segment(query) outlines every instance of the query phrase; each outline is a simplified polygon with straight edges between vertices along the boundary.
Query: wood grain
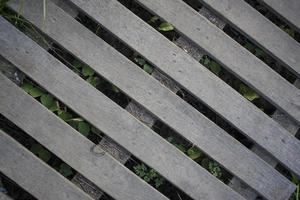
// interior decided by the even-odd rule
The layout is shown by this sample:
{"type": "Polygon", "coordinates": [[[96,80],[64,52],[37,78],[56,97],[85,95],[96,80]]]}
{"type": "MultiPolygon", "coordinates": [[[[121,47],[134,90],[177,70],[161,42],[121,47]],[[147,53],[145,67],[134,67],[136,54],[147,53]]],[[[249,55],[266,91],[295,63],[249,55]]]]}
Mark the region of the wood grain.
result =
{"type": "MultiPolygon", "coordinates": [[[[289,196],[291,191],[284,193],[277,194],[270,191],[280,191],[275,188],[289,185],[281,175],[262,161],[224,131],[213,123],[176,95],[169,91],[115,50],[72,18],[67,16],[64,12],[49,2],[47,7],[48,9],[48,19],[45,24],[47,28],[43,29],[42,31],[71,53],[93,68],[98,73],[118,87],[133,99],[146,108],[160,119],[211,157],[223,165],[228,170],[237,176],[264,196],[269,196],[273,199],[289,196]],[[68,37],[63,36],[68,35],[68,37]]],[[[24,4],[22,14],[25,18],[41,29],[39,22],[42,16],[42,1],[38,0],[33,0],[24,4]]],[[[16,9],[17,2],[11,1],[10,6],[12,9],[16,9]]]]}
{"type": "Polygon", "coordinates": [[[51,200],[55,199],[60,200],[93,200],[84,193],[84,192],[75,186],[69,181],[30,152],[12,138],[2,131],[0,129],[0,171],[8,177],[16,182],[20,186],[35,197],[39,199],[47,200],[51,200]]]}
{"type": "MultiPolygon", "coordinates": [[[[3,56],[30,77],[94,126],[110,137],[138,158],[155,169],[159,173],[193,198],[198,199],[222,199],[226,200],[243,199],[243,198],[204,169],[158,135],[149,128],[144,125],[123,109],[90,85],[56,59],[11,25],[2,18],[1,19],[0,41],[3,45],[0,46],[0,51],[3,56]]],[[[121,197],[120,193],[125,193],[123,199],[145,199],[143,196],[154,199],[153,195],[133,185],[128,183],[122,183],[119,189],[117,197],[121,197]],[[132,194],[142,193],[142,195],[134,195],[132,194]],[[126,192],[129,188],[131,192],[126,192]]],[[[109,190],[114,184],[106,185],[103,183],[100,188],[112,195],[113,191],[109,190]]],[[[109,178],[106,181],[112,183],[109,178]]],[[[122,173],[117,173],[116,177],[122,173]]],[[[110,174],[111,178],[115,177],[110,174]]],[[[126,181],[122,179],[118,181],[126,181]]]]}
{"type": "MultiPolygon", "coordinates": [[[[296,174],[300,175],[300,142],[296,138],[292,136],[281,126],[226,84],[187,54],[140,19],[115,0],[69,0],[101,24],[136,51],[145,57],[150,62],[177,82],[184,88],[242,132],[246,136],[265,149],[284,165],[296,174]]],[[[298,106],[300,97],[293,98],[290,103],[298,106]]],[[[253,71],[252,77],[261,72],[253,71]]],[[[298,88],[295,94],[299,94],[298,88]]]]}

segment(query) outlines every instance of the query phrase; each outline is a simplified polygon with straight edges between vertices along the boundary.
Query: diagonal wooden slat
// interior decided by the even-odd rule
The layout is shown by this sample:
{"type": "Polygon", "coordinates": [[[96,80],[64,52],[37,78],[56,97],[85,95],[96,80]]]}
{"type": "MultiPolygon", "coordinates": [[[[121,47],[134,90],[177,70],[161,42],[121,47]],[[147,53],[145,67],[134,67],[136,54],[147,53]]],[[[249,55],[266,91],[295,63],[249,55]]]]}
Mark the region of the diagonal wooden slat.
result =
{"type": "MultiPolygon", "coordinates": [[[[126,199],[130,200],[135,199],[167,199],[147,184],[110,156],[106,154],[97,146],[84,137],[74,129],[52,113],[1,74],[0,75],[0,97],[1,101],[0,108],[0,113],[2,114],[55,154],[80,173],[92,181],[99,187],[116,199],[126,199]]],[[[6,167],[10,168],[14,165],[5,165],[6,167]]],[[[3,165],[7,162],[4,159],[3,165]]]]}
{"type": "Polygon", "coordinates": [[[299,13],[300,7],[300,1],[298,0],[283,0],[285,1],[279,0],[257,0],[262,3],[266,6],[274,11],[283,19],[290,25],[294,28],[299,32],[300,32],[300,11],[299,13]]]}
{"type": "MultiPolygon", "coordinates": [[[[249,85],[256,89],[258,93],[266,98],[282,111],[286,113],[299,123],[300,123],[300,101],[296,100],[300,98],[300,91],[247,50],[202,16],[181,0],[164,0],[166,1],[154,0],[150,1],[144,0],[136,0],[151,11],[160,16],[175,26],[175,28],[202,48],[211,56],[220,62],[227,69],[249,85]]],[[[293,40],[285,33],[279,31],[286,37],[286,41],[280,43],[280,41],[275,41],[278,49],[279,48],[283,49],[282,53],[287,54],[287,56],[293,65],[290,65],[297,73],[300,77],[300,45],[293,40]]],[[[239,9],[235,9],[235,5],[239,8],[238,1],[236,1],[230,5],[235,12],[239,9]]],[[[247,16],[246,11],[238,15],[247,16]]],[[[262,35],[262,37],[268,38],[268,35],[262,35]]],[[[273,31],[270,28],[266,31],[273,31]]],[[[254,21],[253,19],[247,21],[254,21]]]]}
{"type": "Polygon", "coordinates": [[[0,193],[0,200],[12,200],[10,197],[1,192],[0,193]]]}
{"type": "MultiPolygon", "coordinates": [[[[2,18],[0,18],[1,29],[0,32],[0,41],[3,45],[0,46],[0,51],[3,57],[7,59],[39,84],[88,121],[94,126],[106,134],[138,158],[153,168],[171,182],[193,198],[198,199],[220,199],[231,200],[243,198],[204,169],[185,155],[175,147],[164,140],[150,129],[141,123],[127,112],[90,85],[52,56],[7,22],[2,18]]],[[[122,192],[122,190],[131,188],[137,192],[136,186],[130,186],[123,183],[123,188],[118,193],[122,192]]],[[[110,190],[111,186],[101,186],[104,191],[110,190]]],[[[133,198],[131,194],[132,199],[143,198],[137,195],[133,198]]],[[[130,199],[130,194],[127,194],[128,199],[130,199]]]]}
{"type": "MultiPolygon", "coordinates": [[[[243,33],[256,44],[271,55],[281,63],[288,68],[298,76],[300,76],[300,44],[293,39],[286,33],[274,24],[253,8],[244,1],[242,0],[199,0],[211,9],[215,11],[225,19],[225,20],[243,33]]],[[[287,4],[286,2],[281,4],[287,4]]]]}
{"type": "MultiPolygon", "coordinates": [[[[245,182],[256,189],[264,196],[271,199],[280,199],[288,197],[293,190],[281,175],[260,160],[221,129],[207,119],[201,114],[180,98],[163,87],[119,53],[104,42],[103,41],[50,2],[48,2],[47,9],[48,19],[45,23],[45,27],[42,31],[72,53],[88,64],[97,72],[113,83],[132,98],[145,107],[172,128],[191,141],[211,157],[219,162],[227,169],[239,177],[245,182]],[[285,192],[275,189],[283,187],[289,188],[285,192]],[[272,192],[273,191],[280,191],[280,193],[272,192]],[[133,85],[138,87],[130,87],[133,85]],[[68,37],[63,36],[68,35],[68,37]]],[[[24,3],[22,13],[23,16],[39,28],[42,28],[39,21],[42,17],[42,0],[32,0],[32,1],[24,3]]],[[[9,5],[13,9],[17,9],[18,1],[11,1],[9,5]]]]}
{"type": "Polygon", "coordinates": [[[13,180],[19,185],[38,199],[49,200],[55,199],[60,200],[92,200],[90,197],[57,172],[51,168],[29,151],[26,149],[12,138],[2,131],[0,129],[0,171],[8,177],[13,180]]]}
{"type": "MultiPolygon", "coordinates": [[[[264,148],[289,169],[300,176],[300,142],[296,138],[292,136],[282,127],[248,101],[209,71],[171,42],[165,38],[115,0],[69,0],[101,24],[123,41],[150,61],[161,70],[179,83],[183,87],[238,129],[257,144],[264,148]]],[[[298,104],[298,98],[292,100],[294,104],[298,104]]]]}

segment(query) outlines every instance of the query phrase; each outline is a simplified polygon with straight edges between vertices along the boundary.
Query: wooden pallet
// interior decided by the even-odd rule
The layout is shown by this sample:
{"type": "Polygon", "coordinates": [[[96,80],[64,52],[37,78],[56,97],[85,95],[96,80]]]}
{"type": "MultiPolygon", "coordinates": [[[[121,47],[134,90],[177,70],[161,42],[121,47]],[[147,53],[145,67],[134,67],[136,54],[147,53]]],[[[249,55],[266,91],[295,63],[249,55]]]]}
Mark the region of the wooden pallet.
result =
{"type": "MultiPolygon", "coordinates": [[[[116,86],[133,100],[125,110],[82,79],[38,44],[0,16],[0,55],[107,136],[107,140],[112,140],[126,152],[126,159],[131,154],[147,164],[193,199],[209,200],[220,199],[255,199],[258,195],[271,200],[281,200],[288,199],[295,189],[295,185],[273,168],[278,162],[300,177],[300,141],[294,137],[300,121],[300,90],[291,84],[223,32],[221,28],[206,19],[203,11],[199,14],[181,0],[136,0],[144,7],[151,12],[174,25],[178,32],[193,45],[193,49],[209,55],[238,78],[246,83],[278,109],[272,119],[207,69],[185,51],[167,39],[116,0],[69,0],[73,12],[67,12],[51,1],[47,2],[47,17],[43,18],[43,0],[32,0],[23,2],[21,15],[44,34],[71,54],[89,66],[97,73],[116,86]],[[150,127],[156,119],[161,121],[219,163],[234,176],[230,184],[226,185],[157,134],[150,127]],[[74,19],[78,11],[85,13],[134,50],[156,67],[155,73],[150,76],[100,38],[74,19]],[[175,94],[179,88],[183,88],[254,142],[254,147],[250,150],[243,145],[181,98],[175,94]],[[280,116],[294,124],[292,130],[282,124],[283,120],[277,120],[280,116]],[[141,110],[146,114],[141,116],[134,111],[141,110]]],[[[0,113],[69,165],[85,178],[115,199],[129,200],[168,199],[126,168],[123,161],[117,158],[104,140],[98,145],[91,142],[27,94],[0,72],[0,113]]],[[[37,158],[4,132],[0,131],[0,171],[38,199],[92,199],[87,194],[37,158]]],[[[242,0],[201,0],[207,8],[217,13],[224,22],[231,24],[292,72],[299,78],[300,70],[300,45],[242,0]]],[[[20,11],[20,0],[11,0],[8,5],[14,11],[20,11]]],[[[285,12],[275,6],[269,5],[283,16],[285,12]]],[[[289,15],[283,18],[298,27],[289,15]]],[[[289,11],[295,13],[296,6],[289,11]]]]}

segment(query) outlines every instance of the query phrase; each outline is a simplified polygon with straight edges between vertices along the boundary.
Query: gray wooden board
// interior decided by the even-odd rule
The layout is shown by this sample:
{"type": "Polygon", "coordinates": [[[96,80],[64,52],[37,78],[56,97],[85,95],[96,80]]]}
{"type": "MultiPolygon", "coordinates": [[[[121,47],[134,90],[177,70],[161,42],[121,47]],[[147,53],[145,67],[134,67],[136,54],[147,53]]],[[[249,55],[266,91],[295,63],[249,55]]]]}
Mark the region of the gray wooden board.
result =
{"type": "MultiPolygon", "coordinates": [[[[180,98],[160,85],[157,81],[149,76],[104,42],[77,22],[49,2],[48,5],[48,21],[45,23],[47,28],[43,30],[50,37],[57,41],[61,45],[88,64],[95,70],[135,100],[146,108],[176,131],[189,140],[234,174],[235,174],[263,195],[271,199],[282,198],[286,198],[292,191],[288,189],[284,194],[281,189],[275,189],[283,186],[289,188],[287,183],[282,176],[272,169],[238,142],[180,98]],[[280,191],[280,194],[274,193],[271,191],[280,191]],[[61,20],[53,20],[53,17],[60,19],[61,20]],[[65,35],[69,35],[66,39],[65,35]]],[[[24,17],[38,26],[42,12],[37,12],[42,5],[40,0],[33,0],[24,4],[22,13],[24,17]]],[[[16,8],[11,3],[11,8],[16,8]]]]}
{"type": "MultiPolygon", "coordinates": [[[[146,58],[154,65],[161,69],[165,73],[175,80],[184,88],[212,109],[247,136],[270,153],[284,165],[296,174],[300,175],[300,142],[294,137],[290,135],[286,130],[256,107],[250,102],[245,99],[238,93],[191,57],[136,16],[119,3],[114,0],[106,1],[108,0],[70,0],[82,9],[89,15],[146,58]]],[[[295,104],[299,101],[299,97],[293,100],[295,104]]],[[[281,98],[285,98],[284,94],[281,98]]]]}
{"type": "MultiPolygon", "coordinates": [[[[177,149],[135,118],[81,78],[11,25],[2,18],[0,18],[1,29],[0,32],[0,51],[3,56],[26,74],[76,112],[101,131],[106,134],[138,158],[153,168],[159,173],[194,199],[222,199],[226,200],[243,199],[243,198],[177,149]]],[[[132,181],[132,183],[123,184],[115,194],[108,193],[122,199],[163,199],[154,192],[147,191],[146,188],[141,188],[136,185],[133,178],[127,175],[128,181],[132,181]],[[124,195],[117,196],[120,192],[124,195]],[[137,193],[143,193],[138,196],[137,193]],[[130,193],[125,191],[130,190],[130,193]]],[[[118,181],[125,181],[124,176],[110,165],[113,174],[109,173],[109,178],[123,177],[113,184],[119,185],[118,181]]],[[[104,180],[100,188],[106,191],[111,191],[112,184],[104,185],[104,180]]],[[[288,191],[295,187],[292,185],[284,191],[288,191]]],[[[79,155],[76,159],[87,156],[85,155],[79,155]]],[[[42,119],[42,115],[36,119],[42,119]]],[[[104,171],[105,166],[101,166],[104,171]]],[[[77,148],[76,145],[71,145],[77,148]]]]}
{"type": "Polygon", "coordinates": [[[0,200],[12,200],[10,197],[1,192],[0,193],[0,200]]]}
{"type": "Polygon", "coordinates": [[[299,32],[300,32],[300,7],[300,1],[298,0],[283,0],[285,1],[279,0],[258,0],[266,6],[274,11],[283,19],[294,28],[299,32]]]}
{"type": "MultiPolygon", "coordinates": [[[[218,61],[229,71],[236,75],[240,79],[255,89],[259,94],[263,96],[271,102],[278,108],[285,112],[300,124],[300,91],[273,70],[250,52],[227,35],[221,30],[206,19],[181,0],[154,0],[150,1],[146,0],[136,0],[141,4],[160,17],[174,25],[177,30],[190,39],[201,48],[218,61]]],[[[290,65],[296,71],[298,76],[300,76],[300,45],[290,38],[286,33],[282,32],[275,26],[270,26],[276,29],[273,34],[280,33],[287,38],[285,41],[279,40],[273,41],[277,49],[282,49],[281,53],[289,59],[290,65]]],[[[260,36],[269,39],[264,42],[272,40],[268,33],[260,36]]],[[[231,8],[235,11],[238,10],[238,1],[231,4],[237,5],[237,9],[231,8]]],[[[225,6],[225,9],[234,5],[225,6]]],[[[219,3],[220,8],[224,5],[219,3]]],[[[246,9],[242,12],[246,14],[246,9]]],[[[269,26],[267,33],[271,29],[269,26]]],[[[247,25],[251,25],[248,21],[247,25]]],[[[252,32],[256,34],[254,30],[252,32]]]]}
{"type": "Polygon", "coordinates": [[[0,129],[0,171],[38,199],[49,200],[57,199],[58,200],[92,200],[86,194],[57,172],[51,168],[29,151],[26,149],[12,138],[2,131],[0,129]]]}
{"type": "MultiPolygon", "coordinates": [[[[229,184],[230,187],[237,191],[244,197],[248,200],[254,200],[257,198],[258,194],[252,189],[248,187],[243,183],[236,177],[233,177],[229,184]]],[[[274,120],[281,124],[284,128],[288,130],[290,134],[295,135],[296,135],[297,132],[300,126],[293,121],[292,121],[283,113],[278,110],[276,110],[272,117],[274,120]]],[[[257,145],[254,145],[251,149],[252,151],[258,155],[263,159],[270,165],[274,167],[278,164],[277,163],[275,159],[268,153],[257,145]]],[[[300,88],[300,79],[297,79],[294,84],[299,90],[300,88]]]]}
{"type": "Polygon", "coordinates": [[[106,153],[97,145],[97,146],[79,133],[48,110],[1,74],[0,75],[0,98],[1,102],[0,107],[0,112],[19,127],[25,131],[31,136],[72,167],[110,195],[116,199],[127,200],[138,199],[136,200],[153,199],[167,199],[149,185],[134,174],[106,153]]]}
{"type": "MultiPolygon", "coordinates": [[[[256,44],[266,51],[281,63],[299,76],[300,76],[300,44],[278,27],[253,8],[243,0],[199,0],[211,9],[215,11],[225,19],[225,20],[243,33],[256,44]]],[[[277,4],[282,4],[286,5],[287,3],[285,1],[281,3],[277,2],[277,4]]],[[[298,20],[300,22],[300,14],[298,20]]],[[[238,47],[236,51],[239,51],[238,47]]]]}

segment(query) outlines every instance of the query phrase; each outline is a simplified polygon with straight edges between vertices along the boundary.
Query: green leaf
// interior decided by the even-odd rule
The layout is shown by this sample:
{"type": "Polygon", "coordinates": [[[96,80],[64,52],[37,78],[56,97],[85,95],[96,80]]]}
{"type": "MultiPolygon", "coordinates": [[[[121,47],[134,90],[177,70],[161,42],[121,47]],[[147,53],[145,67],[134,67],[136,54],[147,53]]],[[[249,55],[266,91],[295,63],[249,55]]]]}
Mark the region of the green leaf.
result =
{"type": "Polygon", "coordinates": [[[211,61],[208,65],[210,70],[214,73],[214,74],[219,75],[219,74],[221,70],[221,66],[217,63],[215,61],[211,61]]]}
{"type": "Polygon", "coordinates": [[[206,56],[203,61],[204,66],[205,65],[207,65],[212,61],[206,56]]]}
{"type": "Polygon", "coordinates": [[[115,93],[119,93],[120,92],[118,88],[114,85],[111,85],[111,90],[115,92],[115,93]]]}
{"type": "Polygon", "coordinates": [[[147,182],[150,182],[151,180],[151,178],[150,177],[146,175],[146,177],[145,175],[143,179],[147,182]]]}
{"type": "Polygon", "coordinates": [[[31,151],[32,152],[44,161],[47,162],[49,161],[51,157],[51,153],[42,146],[39,144],[33,144],[30,149],[31,151]]]}
{"type": "Polygon", "coordinates": [[[29,93],[30,90],[33,89],[34,86],[30,83],[28,82],[24,82],[21,87],[25,92],[29,93]]]}
{"type": "Polygon", "coordinates": [[[164,22],[160,24],[158,28],[158,30],[163,31],[165,32],[174,30],[174,29],[173,25],[167,22],[164,22]]]}
{"type": "Polygon", "coordinates": [[[214,175],[216,177],[220,178],[222,176],[222,172],[220,167],[219,164],[214,161],[209,161],[208,168],[212,175],[214,175]]]}
{"type": "Polygon", "coordinates": [[[92,86],[97,87],[100,83],[100,79],[97,77],[96,77],[91,76],[87,78],[86,81],[92,85],[92,86]]]}
{"type": "Polygon", "coordinates": [[[145,71],[150,74],[153,72],[153,67],[148,64],[144,64],[143,67],[144,71],[145,71]]]}
{"type": "Polygon", "coordinates": [[[134,57],[134,61],[140,65],[142,66],[147,63],[146,62],[143,58],[140,58],[136,57],[135,59],[134,57]]]}
{"type": "Polygon", "coordinates": [[[72,116],[73,115],[67,112],[63,111],[60,113],[58,113],[58,115],[62,120],[67,121],[73,118],[72,116]]]}
{"type": "Polygon", "coordinates": [[[60,102],[56,101],[48,108],[53,112],[60,110],[59,109],[59,103],[60,102]]]}
{"type": "Polygon", "coordinates": [[[82,72],[84,76],[90,76],[94,75],[94,71],[89,67],[90,66],[84,65],[82,69],[82,72]]]}
{"type": "Polygon", "coordinates": [[[160,177],[158,177],[154,180],[155,184],[155,187],[158,188],[164,183],[164,178],[160,177]]]}
{"type": "Polygon", "coordinates": [[[35,97],[33,98],[39,97],[44,94],[44,91],[37,87],[33,87],[33,88],[29,90],[29,94],[33,97],[35,97]]]}
{"type": "Polygon", "coordinates": [[[184,145],[180,144],[174,144],[178,149],[184,153],[186,152],[186,149],[184,145]]]}
{"type": "Polygon", "coordinates": [[[52,95],[50,94],[43,94],[41,97],[41,102],[45,107],[50,108],[51,108],[54,103],[54,100],[52,95]]]}
{"type": "Polygon", "coordinates": [[[76,60],[73,60],[72,65],[74,67],[77,69],[79,69],[83,67],[83,65],[80,61],[76,60]]]}
{"type": "Polygon", "coordinates": [[[64,163],[63,162],[60,166],[59,171],[64,177],[67,177],[73,174],[72,168],[68,165],[64,163]]]}
{"type": "Polygon", "coordinates": [[[240,84],[239,87],[239,92],[246,98],[250,101],[254,101],[252,100],[259,98],[259,95],[253,90],[247,86],[243,84],[240,84]]]}
{"type": "Polygon", "coordinates": [[[154,23],[158,20],[159,20],[158,16],[152,16],[149,20],[148,22],[150,23],[154,23]]]}
{"type": "Polygon", "coordinates": [[[87,136],[90,132],[90,128],[89,124],[85,123],[87,122],[80,121],[78,124],[78,131],[85,136],[87,136]]]}
{"type": "Polygon", "coordinates": [[[191,147],[191,148],[187,150],[187,154],[190,158],[194,160],[200,157],[202,153],[201,153],[200,149],[199,151],[196,147],[191,147]]]}

